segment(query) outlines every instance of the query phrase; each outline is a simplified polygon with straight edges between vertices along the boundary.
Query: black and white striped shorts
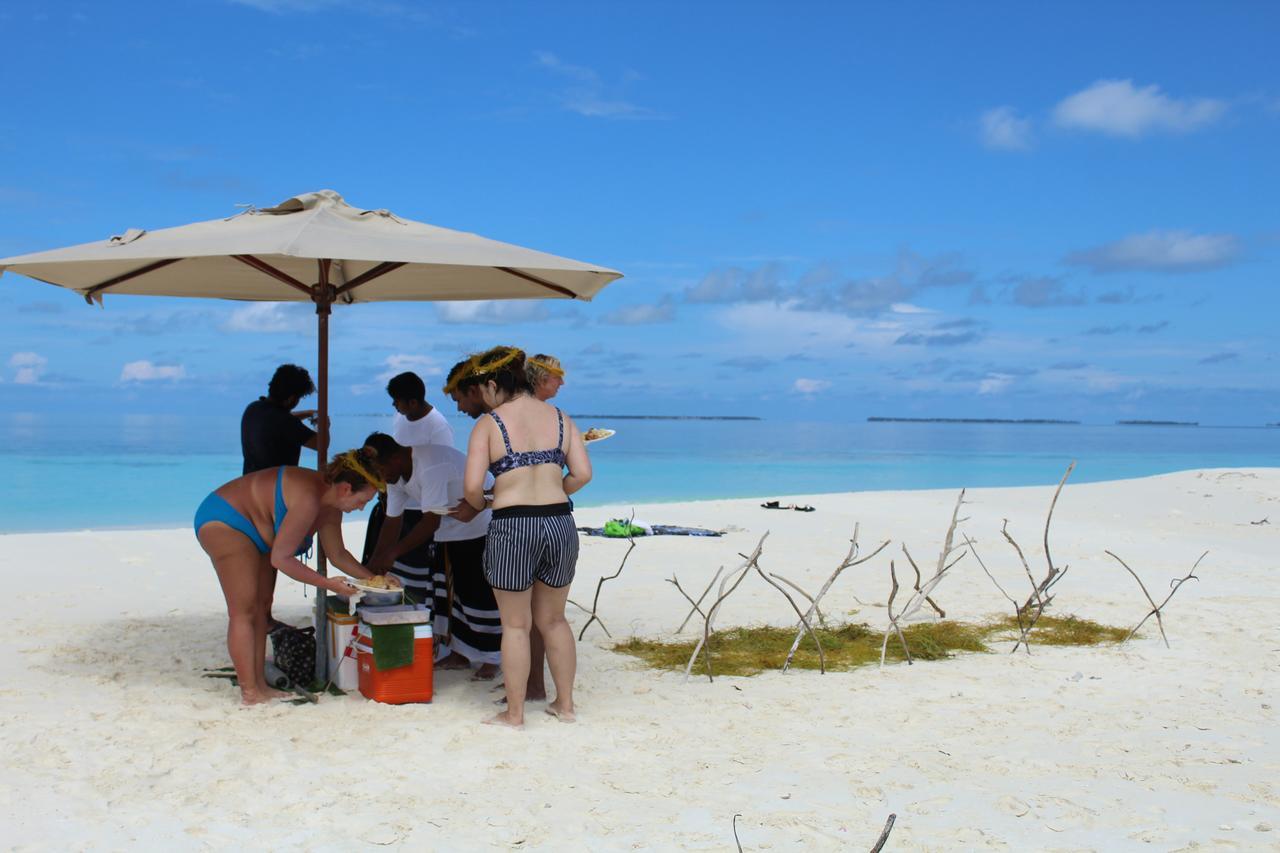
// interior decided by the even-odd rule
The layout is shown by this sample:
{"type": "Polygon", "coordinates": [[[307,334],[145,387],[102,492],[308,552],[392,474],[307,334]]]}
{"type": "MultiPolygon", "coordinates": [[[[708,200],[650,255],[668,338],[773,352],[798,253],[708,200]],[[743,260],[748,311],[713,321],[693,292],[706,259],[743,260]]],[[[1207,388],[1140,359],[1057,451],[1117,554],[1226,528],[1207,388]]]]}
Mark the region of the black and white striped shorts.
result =
{"type": "Polygon", "coordinates": [[[570,503],[540,506],[512,506],[494,510],[488,529],[484,554],[484,575],[493,589],[505,591],[523,591],[529,589],[536,580],[555,588],[567,587],[574,578],[579,542],[570,503]]]}

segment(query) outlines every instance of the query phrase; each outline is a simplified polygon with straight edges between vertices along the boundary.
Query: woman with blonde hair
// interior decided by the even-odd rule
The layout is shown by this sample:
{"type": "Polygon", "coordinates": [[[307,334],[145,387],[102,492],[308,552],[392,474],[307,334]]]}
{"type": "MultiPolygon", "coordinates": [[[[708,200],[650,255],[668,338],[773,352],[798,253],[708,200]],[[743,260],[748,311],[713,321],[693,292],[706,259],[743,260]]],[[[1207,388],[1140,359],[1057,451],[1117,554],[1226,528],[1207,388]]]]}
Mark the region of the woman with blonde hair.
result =
{"type": "Polygon", "coordinates": [[[335,456],[323,473],[290,465],[261,470],[230,481],[209,494],[195,513],[194,526],[198,541],[211,560],[223,591],[228,613],[227,643],[245,706],[256,704],[284,695],[268,686],[263,675],[267,624],[277,570],[298,581],[347,596],[356,589],[339,577],[324,577],[298,559],[310,550],[312,538],[317,532],[329,561],[348,575],[363,579],[373,575],[345,549],[341,531],[342,514],[363,508],[384,485],[370,452],[355,449],[335,456]]]}
{"type": "Polygon", "coordinates": [[[525,693],[530,664],[530,630],[536,625],[543,638],[557,698],[545,710],[565,722],[574,721],[573,684],[576,672],[576,647],[564,610],[578,555],[578,536],[568,498],[591,480],[591,465],[577,425],[559,409],[537,399],[527,376],[524,352],[514,347],[499,347],[477,356],[472,369],[489,412],[478,419],[470,438],[464,480],[465,500],[477,512],[490,505],[484,495],[485,474],[494,475],[492,512],[486,543],[483,568],[497,600],[503,629],[501,656],[508,707],[488,722],[516,727],[523,726],[525,693]]]}
{"type": "Polygon", "coordinates": [[[536,354],[526,360],[525,365],[526,374],[536,399],[544,402],[554,397],[564,384],[565,372],[560,361],[556,357],[544,354],[536,354]]]}

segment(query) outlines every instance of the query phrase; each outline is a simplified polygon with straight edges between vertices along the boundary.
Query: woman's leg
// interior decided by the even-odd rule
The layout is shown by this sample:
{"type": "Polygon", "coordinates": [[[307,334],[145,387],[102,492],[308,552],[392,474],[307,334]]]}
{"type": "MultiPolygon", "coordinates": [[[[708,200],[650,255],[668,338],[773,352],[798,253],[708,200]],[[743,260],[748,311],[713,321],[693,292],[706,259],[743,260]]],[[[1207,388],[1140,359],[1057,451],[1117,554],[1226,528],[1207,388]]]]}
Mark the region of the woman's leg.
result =
{"type": "Polygon", "coordinates": [[[243,704],[250,705],[269,700],[270,696],[261,692],[262,664],[266,649],[256,646],[255,621],[260,608],[259,587],[262,555],[245,535],[220,522],[209,522],[201,527],[197,539],[211,559],[225,598],[228,615],[227,645],[241,690],[243,704]]]}
{"type": "Polygon", "coordinates": [[[517,727],[523,726],[525,689],[529,668],[529,634],[532,623],[531,604],[531,590],[517,592],[494,589],[494,595],[498,605],[502,626],[501,656],[507,702],[506,710],[495,716],[489,722],[517,727]]]}
{"type": "Polygon", "coordinates": [[[556,690],[556,698],[547,708],[548,712],[569,723],[574,720],[573,686],[576,673],[576,645],[572,630],[564,615],[569,589],[568,585],[556,589],[537,580],[532,591],[532,613],[534,622],[542,635],[546,651],[546,656],[556,690]]]}
{"type": "Polygon", "coordinates": [[[265,680],[264,668],[267,636],[271,617],[271,609],[278,572],[271,565],[269,555],[259,554],[259,560],[257,580],[257,599],[254,617],[254,646],[253,657],[256,667],[256,678],[258,689],[263,696],[270,698],[280,697],[288,694],[270,687],[265,680]]]}

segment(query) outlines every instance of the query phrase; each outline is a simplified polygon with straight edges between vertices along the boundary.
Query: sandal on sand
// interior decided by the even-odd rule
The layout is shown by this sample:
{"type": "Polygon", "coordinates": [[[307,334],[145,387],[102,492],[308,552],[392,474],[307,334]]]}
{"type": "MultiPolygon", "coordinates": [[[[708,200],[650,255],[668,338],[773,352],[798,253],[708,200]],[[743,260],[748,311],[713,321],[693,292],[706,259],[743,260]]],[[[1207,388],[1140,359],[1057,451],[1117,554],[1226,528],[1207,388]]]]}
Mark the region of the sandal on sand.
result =
{"type": "Polygon", "coordinates": [[[790,507],[796,511],[803,512],[812,512],[816,510],[813,506],[805,505],[797,505],[797,506],[790,507]]]}
{"type": "Polygon", "coordinates": [[[793,507],[789,506],[781,506],[779,501],[775,500],[766,502],[760,505],[762,508],[771,509],[789,509],[793,507]]]}

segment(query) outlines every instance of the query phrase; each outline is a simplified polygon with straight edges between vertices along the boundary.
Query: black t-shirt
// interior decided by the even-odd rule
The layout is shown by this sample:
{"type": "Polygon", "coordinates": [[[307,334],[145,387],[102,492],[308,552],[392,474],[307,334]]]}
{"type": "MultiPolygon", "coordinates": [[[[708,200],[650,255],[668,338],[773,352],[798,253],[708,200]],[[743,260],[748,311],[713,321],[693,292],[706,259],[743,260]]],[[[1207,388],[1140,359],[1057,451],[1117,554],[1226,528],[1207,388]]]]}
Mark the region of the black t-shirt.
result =
{"type": "Polygon", "coordinates": [[[282,465],[297,466],[299,462],[301,447],[317,434],[286,409],[265,397],[261,397],[246,408],[242,417],[241,436],[244,474],[282,465]]]}

